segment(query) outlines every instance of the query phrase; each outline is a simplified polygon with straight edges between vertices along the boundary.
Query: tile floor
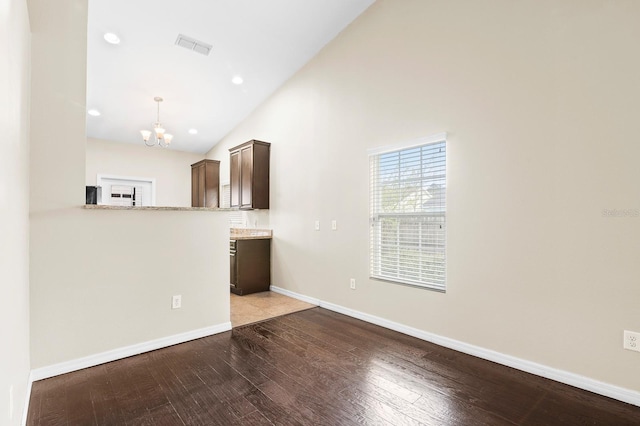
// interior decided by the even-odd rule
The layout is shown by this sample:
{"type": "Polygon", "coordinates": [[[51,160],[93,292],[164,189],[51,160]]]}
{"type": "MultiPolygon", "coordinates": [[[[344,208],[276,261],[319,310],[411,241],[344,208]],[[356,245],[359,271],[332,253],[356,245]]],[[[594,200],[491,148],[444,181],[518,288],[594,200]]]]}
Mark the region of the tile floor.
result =
{"type": "Polygon", "coordinates": [[[318,306],[270,291],[240,296],[231,293],[231,319],[232,327],[236,327],[303,310],[318,306]]]}

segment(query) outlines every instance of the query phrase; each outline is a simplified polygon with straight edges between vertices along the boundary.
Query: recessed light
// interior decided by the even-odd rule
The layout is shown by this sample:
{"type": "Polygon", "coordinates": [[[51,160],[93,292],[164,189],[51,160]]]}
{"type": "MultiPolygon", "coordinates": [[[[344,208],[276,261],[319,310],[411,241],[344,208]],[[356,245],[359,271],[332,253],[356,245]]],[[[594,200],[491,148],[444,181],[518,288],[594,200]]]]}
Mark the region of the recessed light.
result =
{"type": "Polygon", "coordinates": [[[104,36],[105,41],[106,41],[111,44],[118,44],[120,43],[120,39],[116,34],[112,33],[105,33],[104,36]]]}
{"type": "Polygon", "coordinates": [[[90,109],[89,111],[88,109],[88,114],[95,117],[100,116],[101,114],[98,110],[94,109],[90,109]]]}
{"type": "Polygon", "coordinates": [[[193,128],[191,129],[190,130],[189,128],[188,133],[194,135],[198,133],[198,130],[193,128]]]}
{"type": "Polygon", "coordinates": [[[243,82],[243,78],[240,76],[234,76],[232,79],[232,83],[237,85],[241,85],[243,82]]]}

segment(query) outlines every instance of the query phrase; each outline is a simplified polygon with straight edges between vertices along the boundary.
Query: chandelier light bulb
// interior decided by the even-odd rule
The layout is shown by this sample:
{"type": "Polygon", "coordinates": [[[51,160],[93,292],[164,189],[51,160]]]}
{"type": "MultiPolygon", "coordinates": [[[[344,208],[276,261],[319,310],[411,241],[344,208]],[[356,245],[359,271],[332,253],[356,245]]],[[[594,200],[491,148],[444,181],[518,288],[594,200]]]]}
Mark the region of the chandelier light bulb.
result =
{"type": "Polygon", "coordinates": [[[165,129],[162,125],[160,121],[160,114],[159,110],[160,108],[160,104],[164,99],[160,97],[154,97],[154,100],[157,104],[157,116],[156,121],[153,125],[153,132],[148,130],[141,130],[141,134],[143,138],[145,145],[151,147],[157,145],[163,147],[167,147],[171,142],[173,138],[173,135],[165,133],[165,129]],[[151,136],[152,132],[154,135],[154,139],[155,140],[151,141],[151,136]]]}

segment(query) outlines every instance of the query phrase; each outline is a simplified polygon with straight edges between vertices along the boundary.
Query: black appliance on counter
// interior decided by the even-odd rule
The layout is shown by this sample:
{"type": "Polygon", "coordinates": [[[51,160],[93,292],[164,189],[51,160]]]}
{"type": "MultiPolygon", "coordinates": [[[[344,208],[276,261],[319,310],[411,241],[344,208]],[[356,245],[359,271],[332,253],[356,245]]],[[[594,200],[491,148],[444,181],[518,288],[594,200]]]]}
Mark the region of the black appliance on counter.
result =
{"type": "Polygon", "coordinates": [[[99,204],[97,203],[101,201],[101,189],[103,189],[99,186],[86,186],[86,204],[90,204],[94,205],[99,204]]]}

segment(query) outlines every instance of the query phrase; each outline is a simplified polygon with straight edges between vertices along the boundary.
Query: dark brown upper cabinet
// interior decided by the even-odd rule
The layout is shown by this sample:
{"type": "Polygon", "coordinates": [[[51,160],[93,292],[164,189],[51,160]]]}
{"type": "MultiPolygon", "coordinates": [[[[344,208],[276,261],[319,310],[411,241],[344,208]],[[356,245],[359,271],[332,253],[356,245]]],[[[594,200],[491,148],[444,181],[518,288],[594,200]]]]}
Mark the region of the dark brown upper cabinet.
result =
{"type": "Polygon", "coordinates": [[[237,207],[241,209],[269,209],[269,183],[270,143],[256,140],[252,140],[230,149],[230,179],[231,207],[237,207]]]}
{"type": "Polygon", "coordinates": [[[219,167],[221,161],[205,159],[191,165],[192,171],[192,199],[191,203],[192,207],[219,207],[219,167]]]}

